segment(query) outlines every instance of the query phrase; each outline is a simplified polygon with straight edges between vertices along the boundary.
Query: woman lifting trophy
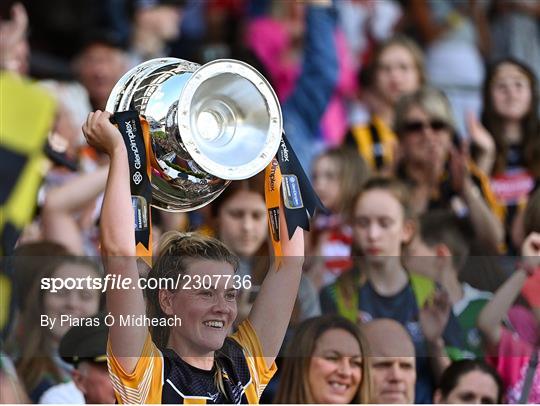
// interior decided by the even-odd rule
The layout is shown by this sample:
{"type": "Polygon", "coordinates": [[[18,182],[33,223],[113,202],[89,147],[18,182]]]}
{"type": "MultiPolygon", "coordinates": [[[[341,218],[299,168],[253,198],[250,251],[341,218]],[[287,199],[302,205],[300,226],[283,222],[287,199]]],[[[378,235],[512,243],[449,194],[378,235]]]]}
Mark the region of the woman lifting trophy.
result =
{"type": "Polygon", "coordinates": [[[307,219],[318,201],[287,142],[282,135],[282,115],[275,93],[263,76],[247,64],[232,60],[217,60],[202,66],[178,59],[165,58],[145,62],[126,73],[111,92],[106,112],[97,111],[90,114],[83,128],[88,143],[110,155],[110,167],[101,216],[101,249],[107,274],[132,282],[127,289],[107,290],[107,304],[110,317],[108,356],[110,374],[118,403],[256,403],[276,369],[274,361],[281,346],[296,298],[302,269],[304,251],[303,232],[296,227],[308,227],[307,219]],[[150,204],[163,210],[186,211],[202,207],[218,196],[231,181],[250,177],[267,168],[267,205],[276,258],[261,287],[249,316],[231,336],[232,326],[237,314],[236,295],[244,286],[235,284],[239,259],[219,240],[195,234],[174,232],[163,235],[147,279],[181,281],[173,286],[145,289],[140,282],[137,264],[137,247],[148,242],[149,221],[144,206],[150,204]],[[300,189],[307,183],[307,193],[301,194],[300,189]],[[144,323],[129,322],[144,319],[144,323]]]}

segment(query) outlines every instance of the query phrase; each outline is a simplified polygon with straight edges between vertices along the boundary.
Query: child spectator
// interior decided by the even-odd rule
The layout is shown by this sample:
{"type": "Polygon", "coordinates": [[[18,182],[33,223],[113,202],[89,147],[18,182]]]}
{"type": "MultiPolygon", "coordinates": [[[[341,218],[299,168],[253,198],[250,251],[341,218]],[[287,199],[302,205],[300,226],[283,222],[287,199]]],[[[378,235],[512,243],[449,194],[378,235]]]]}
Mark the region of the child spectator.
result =
{"type": "Polygon", "coordinates": [[[459,323],[463,333],[465,346],[460,356],[473,357],[483,357],[484,352],[482,339],[477,327],[478,316],[483,307],[492,297],[491,293],[475,289],[469,284],[460,282],[460,271],[466,262],[469,252],[469,237],[471,233],[467,223],[450,211],[442,210],[436,210],[425,213],[421,216],[418,230],[412,242],[405,248],[407,268],[411,269],[437,282],[448,292],[453,312],[459,323]]]}
{"type": "Polygon", "coordinates": [[[322,153],[313,161],[312,178],[314,189],[320,198],[328,213],[317,213],[314,222],[314,228],[311,237],[311,252],[310,259],[314,262],[310,268],[309,275],[317,290],[333,282],[342,273],[350,269],[352,265],[351,251],[352,237],[352,229],[350,225],[350,216],[354,197],[358,194],[368,177],[370,172],[362,158],[358,155],[354,149],[348,147],[330,148],[322,153]]]}

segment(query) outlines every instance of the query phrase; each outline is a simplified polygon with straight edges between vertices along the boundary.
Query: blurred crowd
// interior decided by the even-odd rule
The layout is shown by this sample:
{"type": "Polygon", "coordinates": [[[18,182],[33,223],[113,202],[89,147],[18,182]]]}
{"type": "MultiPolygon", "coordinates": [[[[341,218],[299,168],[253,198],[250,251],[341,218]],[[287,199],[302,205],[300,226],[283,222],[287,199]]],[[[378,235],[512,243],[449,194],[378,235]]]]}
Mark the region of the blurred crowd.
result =
{"type": "MultiPolygon", "coordinates": [[[[55,293],[41,289],[41,278],[103,277],[99,239],[100,212],[109,166],[108,157],[86,144],[81,129],[89,111],[104,110],[112,88],[126,71],[147,59],[170,56],[202,64],[220,58],[240,59],[252,65],[268,79],[281,102],[285,132],[327,211],[316,213],[306,237],[304,269],[296,304],[278,363],[278,372],[261,396],[264,403],[540,403],[540,103],[540,2],[533,0],[106,0],[2,1],[0,9],[0,134],[0,228],[2,237],[0,403],[115,403],[106,365],[106,329],[42,326],[40,314],[90,317],[107,311],[101,291],[65,289],[55,293]],[[82,353],[79,358],[61,356],[65,347],[82,353]]],[[[183,214],[152,210],[154,242],[166,231],[195,231],[221,239],[240,259],[239,273],[252,277],[253,287],[238,294],[238,323],[248,315],[271,258],[262,174],[247,180],[233,182],[218,199],[201,209],[183,214]]]]}

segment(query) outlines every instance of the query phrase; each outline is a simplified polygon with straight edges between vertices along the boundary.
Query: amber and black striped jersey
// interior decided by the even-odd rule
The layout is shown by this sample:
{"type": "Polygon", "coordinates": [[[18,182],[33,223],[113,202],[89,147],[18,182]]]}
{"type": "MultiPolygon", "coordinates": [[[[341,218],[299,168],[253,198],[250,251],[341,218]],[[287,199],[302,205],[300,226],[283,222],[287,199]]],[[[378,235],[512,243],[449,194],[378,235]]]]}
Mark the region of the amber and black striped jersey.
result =
{"type": "Polygon", "coordinates": [[[369,123],[365,125],[351,127],[346,135],[345,142],[348,145],[355,146],[358,150],[360,154],[372,170],[380,170],[384,168],[393,167],[395,158],[395,152],[398,142],[397,137],[393,131],[386,125],[382,119],[373,114],[369,123]]]}
{"type": "Polygon", "coordinates": [[[249,320],[244,320],[236,333],[226,339],[222,348],[215,353],[216,361],[211,371],[201,370],[186,363],[172,350],[168,349],[161,352],[152,341],[149,332],[141,355],[133,372],[129,374],[124,371],[113,354],[109,342],[108,351],[108,361],[109,371],[118,403],[140,404],[144,403],[159,404],[207,404],[240,403],[258,404],[261,394],[277,369],[275,363],[269,369],[263,356],[260,342],[249,320]],[[218,389],[215,380],[215,368],[220,368],[223,379],[224,393],[218,389]]]}

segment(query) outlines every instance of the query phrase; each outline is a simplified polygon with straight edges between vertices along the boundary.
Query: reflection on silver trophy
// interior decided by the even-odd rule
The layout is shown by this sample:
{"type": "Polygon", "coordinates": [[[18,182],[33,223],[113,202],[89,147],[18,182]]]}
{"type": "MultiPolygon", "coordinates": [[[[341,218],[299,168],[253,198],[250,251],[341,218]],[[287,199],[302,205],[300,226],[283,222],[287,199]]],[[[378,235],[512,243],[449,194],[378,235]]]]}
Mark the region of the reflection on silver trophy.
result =
{"type": "Polygon", "coordinates": [[[278,100],[272,88],[263,76],[249,65],[239,61],[226,59],[209,62],[203,66],[176,58],[161,58],[147,61],[128,71],[113,88],[105,110],[114,113],[134,108],[148,120],[150,131],[150,152],[153,156],[148,158],[152,164],[152,206],[169,211],[190,211],[204,206],[216,198],[232,180],[246,179],[262,171],[270,162],[278,150],[282,133],[282,116],[278,100]]]}

